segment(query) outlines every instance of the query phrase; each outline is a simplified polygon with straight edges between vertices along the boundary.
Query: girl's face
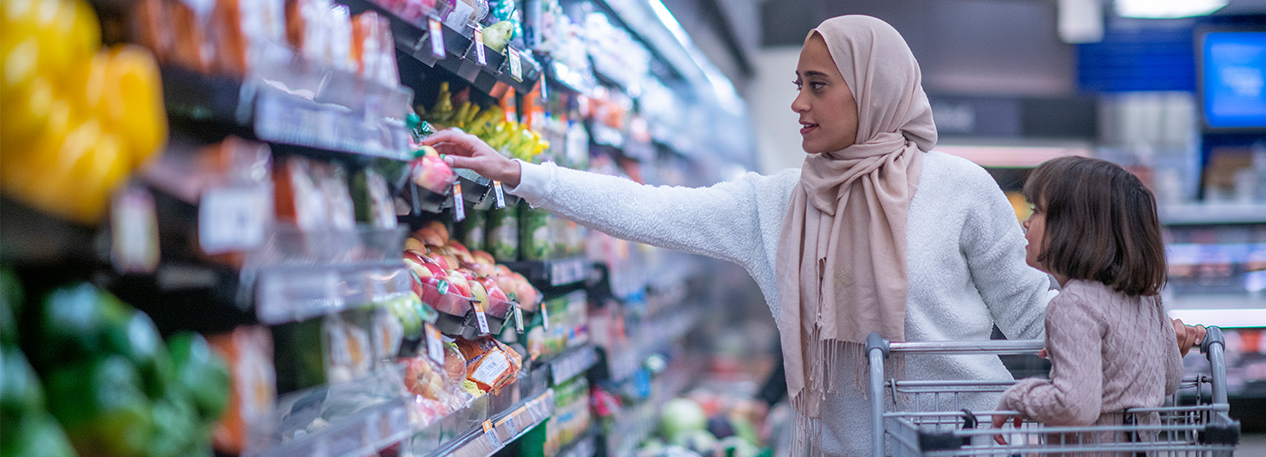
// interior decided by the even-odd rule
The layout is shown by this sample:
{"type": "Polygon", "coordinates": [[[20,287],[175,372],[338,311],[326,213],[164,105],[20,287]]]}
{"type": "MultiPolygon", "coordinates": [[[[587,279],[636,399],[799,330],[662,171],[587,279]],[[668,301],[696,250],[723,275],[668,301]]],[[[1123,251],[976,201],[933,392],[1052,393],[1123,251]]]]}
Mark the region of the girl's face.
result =
{"type": "Polygon", "coordinates": [[[1029,217],[1024,221],[1022,225],[1025,230],[1025,237],[1027,242],[1026,249],[1026,263],[1030,266],[1043,271],[1047,271],[1043,266],[1039,264],[1038,258],[1041,252],[1043,243],[1045,223],[1045,216],[1042,206],[1035,204],[1029,217]]]}
{"type": "Polygon", "coordinates": [[[815,33],[806,41],[799,58],[795,83],[799,92],[791,107],[798,115],[801,126],[802,146],[805,152],[812,154],[842,150],[856,143],[858,124],[858,108],[852,93],[831,56],[823,38],[815,33]]]}

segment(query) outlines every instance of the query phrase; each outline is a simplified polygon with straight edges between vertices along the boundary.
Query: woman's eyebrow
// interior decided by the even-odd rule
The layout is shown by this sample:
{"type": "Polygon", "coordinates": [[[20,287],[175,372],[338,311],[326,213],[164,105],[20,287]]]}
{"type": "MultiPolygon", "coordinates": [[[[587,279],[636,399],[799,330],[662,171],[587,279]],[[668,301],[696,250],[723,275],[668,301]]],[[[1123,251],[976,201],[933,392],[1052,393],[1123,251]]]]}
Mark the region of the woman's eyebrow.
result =
{"type": "Polygon", "coordinates": [[[828,74],[818,71],[810,70],[800,74],[798,71],[797,74],[803,77],[826,77],[828,74]]]}

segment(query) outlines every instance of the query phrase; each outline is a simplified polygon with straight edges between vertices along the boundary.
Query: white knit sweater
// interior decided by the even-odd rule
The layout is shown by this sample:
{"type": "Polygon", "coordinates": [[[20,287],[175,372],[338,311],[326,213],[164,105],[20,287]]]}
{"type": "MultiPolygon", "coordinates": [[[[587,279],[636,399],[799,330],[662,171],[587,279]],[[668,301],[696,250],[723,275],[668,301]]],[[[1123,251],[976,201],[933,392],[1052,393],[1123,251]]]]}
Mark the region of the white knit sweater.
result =
{"type": "MultiPolygon", "coordinates": [[[[908,231],[909,282],[905,336],[909,341],[988,340],[995,322],[1008,338],[1033,339],[1042,338],[1044,307],[1053,295],[1046,274],[1025,265],[1024,238],[1012,208],[992,178],[980,167],[964,159],[932,151],[926,155],[918,185],[909,210],[908,231]]],[[[738,179],[704,188],[645,186],[626,179],[522,162],[521,183],[509,192],[563,217],[620,238],[735,262],[744,267],[758,283],[776,320],[780,314],[774,265],[781,227],[792,190],[800,177],[799,169],[787,169],[769,177],[750,173],[738,179]]],[[[822,448],[830,455],[870,455],[870,406],[859,386],[844,385],[829,393],[823,408],[822,448]]],[[[903,379],[958,379],[1011,380],[1011,376],[996,356],[921,356],[908,359],[903,379]]],[[[991,410],[997,402],[997,396],[966,398],[953,409],[991,410]]],[[[778,323],[780,328],[798,323],[778,323]]]]}

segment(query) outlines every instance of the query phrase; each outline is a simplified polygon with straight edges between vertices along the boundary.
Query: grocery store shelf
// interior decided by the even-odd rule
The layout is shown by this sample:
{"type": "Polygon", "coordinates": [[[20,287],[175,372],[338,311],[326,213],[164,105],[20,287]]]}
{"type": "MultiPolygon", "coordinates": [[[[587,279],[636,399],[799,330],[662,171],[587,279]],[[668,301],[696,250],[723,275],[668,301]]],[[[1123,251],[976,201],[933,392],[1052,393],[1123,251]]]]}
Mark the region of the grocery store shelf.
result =
{"type": "Polygon", "coordinates": [[[540,261],[530,261],[504,262],[505,266],[513,271],[522,274],[531,282],[539,286],[544,285],[551,287],[559,287],[571,285],[588,280],[592,274],[593,268],[593,263],[584,257],[574,257],[574,258],[540,261]]]}
{"type": "Polygon", "coordinates": [[[244,277],[253,276],[258,279],[255,283],[255,308],[259,321],[269,325],[306,319],[328,314],[362,304],[386,300],[394,295],[408,293],[413,289],[409,270],[401,260],[342,266],[306,267],[282,267],[243,272],[244,277]]]}
{"type": "Polygon", "coordinates": [[[1236,204],[1228,203],[1222,204],[1212,203],[1210,204],[1186,204],[1164,205],[1159,208],[1159,216],[1163,225],[1211,225],[1234,224],[1266,224],[1266,204],[1236,204]]]}
{"type": "Polygon", "coordinates": [[[306,435],[292,442],[269,449],[262,452],[244,454],[248,457],[304,457],[315,456],[350,457],[373,456],[381,449],[407,438],[411,432],[408,421],[408,414],[405,399],[397,399],[362,410],[327,427],[306,435]]]}
{"type": "Polygon", "coordinates": [[[1070,156],[1088,157],[1092,155],[1089,145],[1060,145],[1026,144],[1005,145],[1000,144],[962,145],[941,144],[936,146],[935,150],[967,159],[983,167],[1002,168],[1026,168],[1035,167],[1045,161],[1059,157],[1070,156]]]}
{"type": "Polygon", "coordinates": [[[515,79],[511,74],[508,54],[498,53],[485,46],[484,52],[486,65],[479,65],[476,54],[472,49],[473,39],[445,24],[441,24],[446,57],[438,60],[432,53],[429,32],[422,27],[409,22],[370,0],[337,0],[348,6],[353,15],[369,10],[390,19],[392,32],[398,52],[430,67],[439,66],[461,77],[485,93],[490,93],[497,83],[503,83],[523,93],[530,92],[542,74],[542,66],[530,57],[530,52],[516,50],[515,54],[520,55],[521,79],[515,79]]]}
{"type": "Polygon", "coordinates": [[[520,402],[509,408],[504,412],[486,420],[482,424],[459,435],[440,449],[430,454],[432,456],[484,457],[490,456],[518,438],[553,415],[554,407],[554,393],[551,388],[534,397],[520,402]]]}
{"type": "Polygon", "coordinates": [[[629,346],[618,351],[607,352],[608,372],[612,381],[619,382],[627,379],[635,373],[647,359],[665,349],[688,334],[701,319],[701,310],[690,309],[671,313],[656,319],[653,323],[643,324],[636,338],[630,338],[629,346]]]}
{"type": "Polygon", "coordinates": [[[552,385],[557,386],[584,373],[596,363],[598,358],[595,348],[591,345],[583,345],[569,350],[545,363],[550,367],[552,385]]]}

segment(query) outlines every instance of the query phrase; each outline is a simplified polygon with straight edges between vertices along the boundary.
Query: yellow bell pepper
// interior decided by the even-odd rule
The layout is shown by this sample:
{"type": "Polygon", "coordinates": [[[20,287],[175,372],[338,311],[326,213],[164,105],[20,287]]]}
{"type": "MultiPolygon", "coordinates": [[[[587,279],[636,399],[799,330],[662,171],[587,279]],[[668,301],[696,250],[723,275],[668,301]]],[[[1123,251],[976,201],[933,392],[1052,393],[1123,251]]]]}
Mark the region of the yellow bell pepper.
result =
{"type": "Polygon", "coordinates": [[[168,127],[162,98],[160,77],[158,67],[149,51],[143,48],[128,45],[116,47],[111,50],[104,71],[103,117],[110,130],[117,132],[129,147],[130,166],[138,166],[161,150],[167,139],[168,127]]]}

